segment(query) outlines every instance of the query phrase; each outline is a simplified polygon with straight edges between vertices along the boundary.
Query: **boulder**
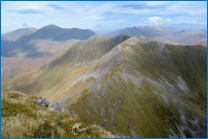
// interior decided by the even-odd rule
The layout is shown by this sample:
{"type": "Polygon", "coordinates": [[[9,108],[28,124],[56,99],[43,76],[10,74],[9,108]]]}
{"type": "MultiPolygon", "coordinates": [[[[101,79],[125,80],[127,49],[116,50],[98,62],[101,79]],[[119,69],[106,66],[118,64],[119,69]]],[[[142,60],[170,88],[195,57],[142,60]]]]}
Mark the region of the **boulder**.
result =
{"type": "Polygon", "coordinates": [[[33,101],[37,104],[41,106],[48,107],[49,103],[47,99],[45,98],[40,97],[36,99],[33,99],[33,101]]]}
{"type": "Polygon", "coordinates": [[[76,123],[72,126],[72,130],[71,133],[75,135],[77,135],[78,132],[85,131],[86,130],[85,126],[81,123],[76,123]]]}
{"type": "Polygon", "coordinates": [[[55,111],[59,111],[60,113],[61,109],[60,104],[56,102],[52,103],[51,102],[48,106],[48,108],[51,108],[55,110],[55,111]]]}
{"type": "Polygon", "coordinates": [[[71,114],[73,114],[68,110],[63,108],[61,111],[62,113],[71,114]]]}

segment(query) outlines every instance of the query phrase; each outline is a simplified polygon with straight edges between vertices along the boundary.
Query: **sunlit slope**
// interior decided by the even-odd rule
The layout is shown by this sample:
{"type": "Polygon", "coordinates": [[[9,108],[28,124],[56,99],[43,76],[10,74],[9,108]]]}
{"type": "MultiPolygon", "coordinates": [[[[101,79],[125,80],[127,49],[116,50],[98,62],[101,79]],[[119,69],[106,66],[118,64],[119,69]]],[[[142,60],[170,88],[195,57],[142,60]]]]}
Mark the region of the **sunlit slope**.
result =
{"type": "Polygon", "coordinates": [[[89,123],[97,123],[114,133],[121,135],[135,137],[206,137],[206,81],[206,49],[202,46],[175,46],[153,41],[150,39],[140,36],[131,38],[119,44],[115,47],[108,45],[104,42],[106,49],[105,53],[100,53],[100,51],[93,53],[95,48],[101,49],[103,45],[99,45],[90,40],[95,39],[100,36],[95,36],[86,41],[80,42],[72,47],[63,55],[38,71],[33,73],[29,73],[20,76],[13,80],[10,84],[11,89],[38,94],[48,98],[51,101],[58,101],[64,106],[76,112],[81,119],[89,123]],[[89,54],[86,52],[93,50],[89,54]],[[88,49],[83,49],[85,47],[88,49]]]}
{"type": "Polygon", "coordinates": [[[89,137],[106,137],[113,138],[117,136],[111,134],[111,133],[96,125],[87,125],[83,123],[86,127],[84,131],[79,132],[79,130],[76,135],[71,132],[75,123],[82,122],[79,117],[73,115],[60,112],[40,106],[34,103],[34,99],[37,99],[37,97],[23,94],[19,92],[3,92],[2,95],[2,137],[7,138],[55,138],[75,138],[80,137],[84,138],[89,137]]]}
{"type": "MultiPolygon", "coordinates": [[[[45,92],[50,92],[53,94],[58,92],[53,92],[54,88],[58,87],[57,91],[61,89],[60,86],[65,85],[70,83],[70,82],[73,78],[81,73],[85,72],[88,68],[88,67],[94,63],[96,59],[100,58],[101,56],[105,54],[109,51],[115,46],[129,37],[127,36],[119,36],[110,38],[108,37],[104,37],[99,35],[95,35],[86,41],[80,41],[76,43],[69,48],[67,52],[62,55],[54,60],[49,64],[41,67],[38,71],[34,71],[29,73],[21,74],[23,75],[18,76],[11,81],[11,89],[18,90],[24,92],[29,92],[34,94],[39,93],[41,94],[45,92]]],[[[67,86],[63,88],[65,89],[69,88],[67,86]]]]}
{"type": "MultiPolygon", "coordinates": [[[[130,136],[151,137],[166,137],[170,136],[189,137],[204,137],[206,134],[206,123],[205,112],[206,108],[205,73],[206,65],[205,60],[206,56],[206,52],[205,48],[201,46],[197,47],[164,45],[164,44],[156,42],[149,42],[140,37],[130,39],[116,47],[107,54],[89,71],[75,80],[70,86],[78,86],[84,82],[88,82],[89,79],[94,80],[92,84],[82,92],[83,97],[79,99],[78,103],[70,105],[73,110],[77,112],[80,117],[88,122],[93,122],[95,121],[113,132],[130,136]]],[[[74,93],[80,93],[75,91],[74,91],[74,93]]]]}

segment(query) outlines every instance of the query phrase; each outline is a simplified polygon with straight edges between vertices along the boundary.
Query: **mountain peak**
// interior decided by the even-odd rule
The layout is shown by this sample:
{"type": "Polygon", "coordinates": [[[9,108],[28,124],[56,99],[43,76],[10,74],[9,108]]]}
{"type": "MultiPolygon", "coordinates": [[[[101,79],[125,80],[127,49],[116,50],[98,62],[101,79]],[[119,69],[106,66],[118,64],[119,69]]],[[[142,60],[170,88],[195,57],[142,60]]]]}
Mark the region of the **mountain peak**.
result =
{"type": "Polygon", "coordinates": [[[52,24],[45,26],[39,29],[39,30],[46,29],[62,29],[62,28],[53,24],[52,24]]]}
{"type": "Polygon", "coordinates": [[[28,28],[23,28],[17,29],[13,31],[6,33],[2,35],[2,40],[8,40],[15,41],[24,36],[28,36],[37,31],[37,29],[33,27],[26,27],[28,28]]]}

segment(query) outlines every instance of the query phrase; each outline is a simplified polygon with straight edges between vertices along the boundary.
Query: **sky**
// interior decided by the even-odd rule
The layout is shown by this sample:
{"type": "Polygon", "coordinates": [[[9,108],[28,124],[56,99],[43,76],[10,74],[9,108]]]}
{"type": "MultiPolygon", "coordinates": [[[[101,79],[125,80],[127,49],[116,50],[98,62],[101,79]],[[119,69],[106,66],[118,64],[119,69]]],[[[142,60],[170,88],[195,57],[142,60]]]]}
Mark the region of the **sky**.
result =
{"type": "Polygon", "coordinates": [[[1,34],[20,28],[30,27],[34,27],[38,29],[42,27],[47,25],[52,24],[59,26],[63,28],[73,28],[90,29],[96,32],[96,33],[112,31],[113,30],[136,26],[157,26],[168,27],[172,29],[186,28],[194,30],[205,29],[207,26],[207,1],[192,1],[188,2],[182,1],[143,1],[145,2],[139,1],[99,1],[95,2],[91,1],[81,1],[77,2],[73,1],[43,1],[45,2],[39,1],[10,1],[1,1],[1,34]]]}

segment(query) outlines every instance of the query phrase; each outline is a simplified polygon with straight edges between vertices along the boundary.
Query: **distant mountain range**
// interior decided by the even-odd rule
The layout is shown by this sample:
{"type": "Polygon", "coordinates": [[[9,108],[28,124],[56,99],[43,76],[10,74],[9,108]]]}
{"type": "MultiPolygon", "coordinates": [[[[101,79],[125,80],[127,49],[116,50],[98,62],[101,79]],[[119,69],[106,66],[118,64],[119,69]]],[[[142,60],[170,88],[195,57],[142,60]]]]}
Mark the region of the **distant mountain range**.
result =
{"type": "Polygon", "coordinates": [[[36,30],[38,29],[32,28],[25,28],[19,29],[6,33],[2,35],[2,40],[10,40],[14,41],[19,39],[22,37],[27,37],[23,39],[27,39],[30,40],[41,39],[47,39],[57,41],[64,41],[74,39],[82,40],[86,40],[87,39],[95,34],[94,32],[88,29],[85,30],[76,28],[67,29],[59,27],[55,25],[49,25],[36,30]]]}
{"type": "Polygon", "coordinates": [[[168,43],[186,45],[191,45],[201,40],[206,39],[206,30],[195,31],[191,31],[186,29],[182,29],[177,31],[173,31],[169,29],[163,27],[153,26],[137,26],[139,27],[134,27],[130,28],[130,27],[114,31],[105,33],[102,35],[109,36],[125,35],[134,36],[138,36],[140,35],[152,38],[168,43]]]}
{"type": "Polygon", "coordinates": [[[27,73],[21,74],[10,80],[4,83],[4,90],[13,90],[22,92],[26,94],[31,94],[45,97],[51,102],[58,102],[67,109],[74,112],[84,121],[88,123],[95,123],[100,125],[114,134],[127,137],[206,137],[206,48],[202,46],[184,46],[180,45],[166,44],[155,39],[142,36],[130,37],[129,34],[110,37],[99,35],[95,35],[86,40],[78,41],[71,45],[66,52],[60,55],[49,63],[36,70],[27,73]]]}
{"type": "Polygon", "coordinates": [[[3,66],[3,78],[13,77],[18,74],[38,67],[49,62],[62,52],[67,50],[76,40],[83,40],[87,39],[95,34],[93,31],[74,28],[70,29],[64,29],[54,25],[49,25],[39,29],[31,28],[24,28],[13,31],[2,35],[2,54],[3,60],[2,58],[3,66]],[[24,63],[23,65],[20,63],[24,63]]]}
{"type": "Polygon", "coordinates": [[[86,30],[75,28],[67,29],[61,28],[57,26],[53,25],[48,25],[38,30],[34,33],[29,36],[29,39],[48,39],[56,41],[64,41],[74,39],[82,40],[86,40],[87,39],[95,34],[93,31],[86,29],[86,30]]]}

